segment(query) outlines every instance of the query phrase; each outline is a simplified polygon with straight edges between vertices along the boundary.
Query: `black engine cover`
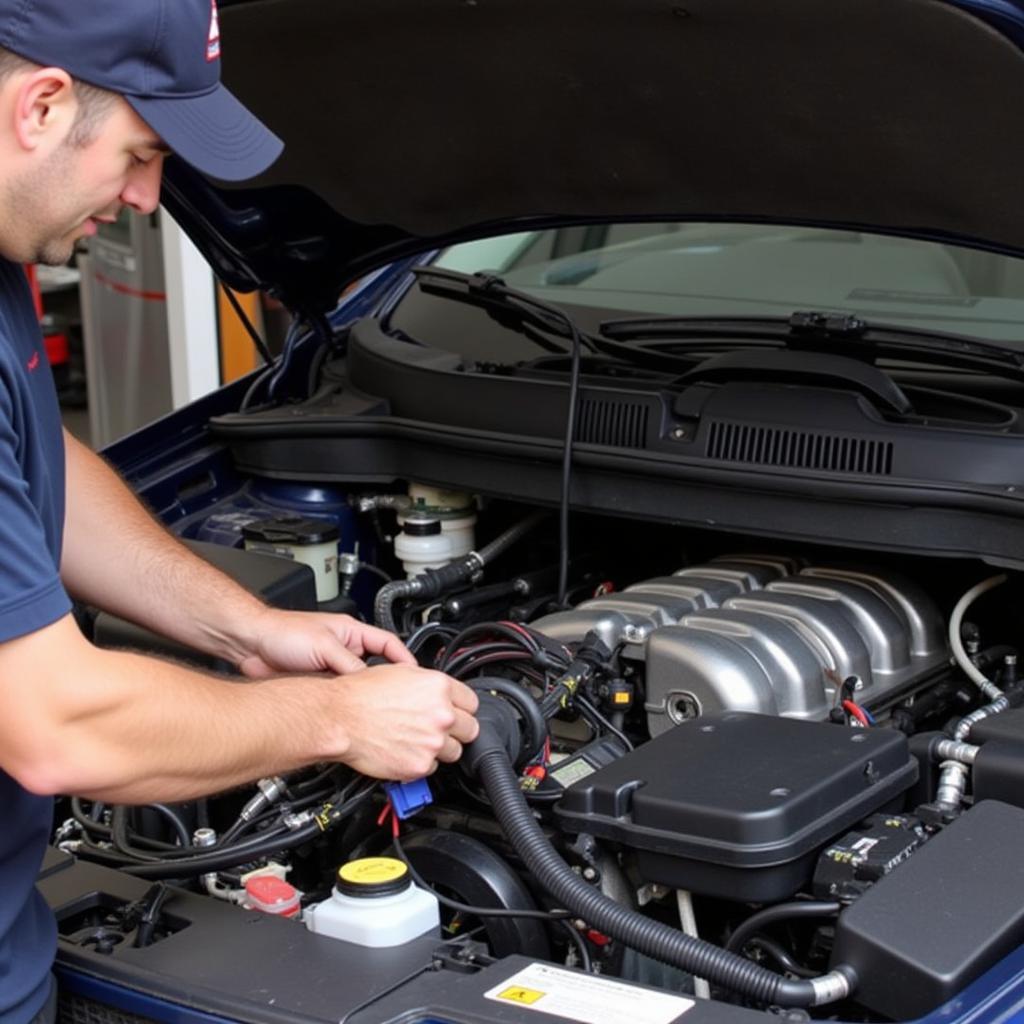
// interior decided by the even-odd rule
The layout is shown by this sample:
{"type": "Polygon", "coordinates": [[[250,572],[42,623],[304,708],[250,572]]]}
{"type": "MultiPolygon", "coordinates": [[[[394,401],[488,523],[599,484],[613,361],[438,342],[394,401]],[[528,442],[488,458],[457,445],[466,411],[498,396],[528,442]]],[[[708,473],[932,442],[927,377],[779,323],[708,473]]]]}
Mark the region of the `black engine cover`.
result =
{"type": "Polygon", "coordinates": [[[563,827],[620,842],[637,852],[639,870],[648,881],[735,900],[774,901],[786,899],[810,880],[817,850],[856,822],[880,809],[915,783],[918,769],[903,735],[891,730],[868,730],[731,711],[686,722],[570,787],[554,811],[563,827]]]}

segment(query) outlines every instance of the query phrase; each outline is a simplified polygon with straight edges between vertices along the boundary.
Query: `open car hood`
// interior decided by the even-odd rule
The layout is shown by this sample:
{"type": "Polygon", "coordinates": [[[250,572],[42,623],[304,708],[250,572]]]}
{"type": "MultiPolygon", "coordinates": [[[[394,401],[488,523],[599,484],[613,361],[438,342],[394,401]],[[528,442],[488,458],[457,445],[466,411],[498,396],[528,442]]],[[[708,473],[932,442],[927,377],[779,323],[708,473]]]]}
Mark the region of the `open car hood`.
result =
{"type": "Polygon", "coordinates": [[[287,142],[284,156],[266,176],[242,189],[215,187],[175,160],[168,167],[163,201],[229,284],[272,291],[296,312],[332,309],[344,284],[393,259],[469,238],[528,228],[591,221],[716,219],[826,225],[956,241],[1008,252],[1024,252],[1024,142],[1018,98],[1024,94],[1024,13],[1002,0],[474,0],[248,0],[224,4],[225,82],[287,142]]]}

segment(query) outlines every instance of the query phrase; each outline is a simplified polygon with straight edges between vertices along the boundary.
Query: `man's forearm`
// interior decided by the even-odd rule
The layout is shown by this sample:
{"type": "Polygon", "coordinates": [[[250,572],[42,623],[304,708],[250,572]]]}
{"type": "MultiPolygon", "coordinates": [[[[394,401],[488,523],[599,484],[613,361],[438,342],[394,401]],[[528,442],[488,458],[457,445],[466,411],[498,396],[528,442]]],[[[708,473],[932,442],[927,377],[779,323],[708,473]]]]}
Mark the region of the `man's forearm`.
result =
{"type": "Polygon", "coordinates": [[[45,794],[72,793],[113,802],[179,801],[321,761],[340,760],[363,772],[387,778],[415,778],[430,772],[439,758],[453,760],[477,730],[470,715],[477,705],[473,691],[439,673],[397,664],[372,668],[345,677],[299,676],[239,684],[141,655],[97,649],[83,639],[70,615],[51,626],[0,645],[0,697],[7,711],[0,719],[0,767],[29,790],[45,794]]]}
{"type": "Polygon", "coordinates": [[[67,435],[67,508],[61,573],[67,590],[77,599],[120,616],[197,649],[236,663],[249,652],[242,632],[263,607],[260,601],[218,570],[192,553],[157,523],[115,473],[89,449],[67,435]]]}

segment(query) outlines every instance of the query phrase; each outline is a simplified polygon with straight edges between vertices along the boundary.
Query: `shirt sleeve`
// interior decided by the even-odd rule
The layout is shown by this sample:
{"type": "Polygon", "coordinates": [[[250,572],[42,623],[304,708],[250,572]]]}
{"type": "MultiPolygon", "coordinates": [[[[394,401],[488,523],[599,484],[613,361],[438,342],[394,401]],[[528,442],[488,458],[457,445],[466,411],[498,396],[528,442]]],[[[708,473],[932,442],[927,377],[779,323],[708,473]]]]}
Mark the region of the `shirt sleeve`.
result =
{"type": "MultiPolygon", "coordinates": [[[[7,383],[0,378],[0,642],[33,632],[60,619],[71,610],[71,602],[61,582],[52,544],[44,524],[44,506],[49,490],[45,481],[37,481],[35,487],[27,480],[19,457],[24,440],[19,437],[13,423],[17,413],[7,383]]],[[[49,472],[64,474],[64,465],[47,467],[49,472]]]]}

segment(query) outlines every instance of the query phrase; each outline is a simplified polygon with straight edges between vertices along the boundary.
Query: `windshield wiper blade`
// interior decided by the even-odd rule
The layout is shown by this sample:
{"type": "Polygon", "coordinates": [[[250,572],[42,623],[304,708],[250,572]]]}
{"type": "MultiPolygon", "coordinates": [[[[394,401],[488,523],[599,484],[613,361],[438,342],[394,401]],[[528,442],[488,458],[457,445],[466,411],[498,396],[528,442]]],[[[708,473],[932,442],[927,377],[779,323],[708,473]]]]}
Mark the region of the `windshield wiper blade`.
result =
{"type": "MultiPolygon", "coordinates": [[[[468,274],[430,266],[411,268],[421,290],[425,293],[468,304],[482,309],[503,326],[523,334],[548,351],[568,356],[572,335],[568,325],[570,318],[564,313],[557,317],[543,312],[540,301],[507,285],[498,277],[488,274],[468,274]],[[550,336],[564,341],[567,347],[551,346],[550,336]]],[[[593,353],[598,353],[630,365],[652,370],[677,374],[694,366],[694,357],[664,353],[598,336],[584,330],[577,323],[576,328],[582,344],[593,353]]]]}
{"type": "Polygon", "coordinates": [[[653,342],[676,349],[707,348],[709,343],[724,347],[730,342],[756,341],[796,350],[829,351],[854,357],[875,359],[885,357],[988,372],[1024,381],[1024,353],[1000,344],[954,334],[868,321],[848,314],[813,311],[797,311],[787,317],[651,317],[604,321],[599,328],[602,336],[624,343],[653,342]]]}

